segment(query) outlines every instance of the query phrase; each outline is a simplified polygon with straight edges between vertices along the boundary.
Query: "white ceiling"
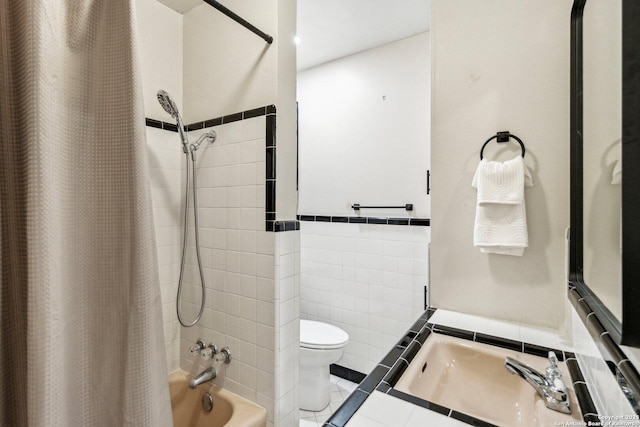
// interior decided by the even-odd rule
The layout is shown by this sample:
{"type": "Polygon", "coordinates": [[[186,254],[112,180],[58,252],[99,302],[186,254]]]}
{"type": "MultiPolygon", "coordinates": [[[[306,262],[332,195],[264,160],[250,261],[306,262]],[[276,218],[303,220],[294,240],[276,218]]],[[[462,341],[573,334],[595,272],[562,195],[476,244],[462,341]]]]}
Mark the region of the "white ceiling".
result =
{"type": "MultiPolygon", "coordinates": [[[[430,30],[430,0],[297,0],[297,34],[300,40],[297,51],[297,70],[309,68],[332,60],[430,30]]],[[[201,4],[203,0],[157,0],[182,14],[201,4]]],[[[233,11],[233,6],[228,0],[225,5],[233,11]]]]}
{"type": "Polygon", "coordinates": [[[430,0],[298,0],[297,5],[297,34],[300,40],[297,51],[297,69],[302,70],[335,59],[408,37],[429,30],[430,26],[430,0]]]}

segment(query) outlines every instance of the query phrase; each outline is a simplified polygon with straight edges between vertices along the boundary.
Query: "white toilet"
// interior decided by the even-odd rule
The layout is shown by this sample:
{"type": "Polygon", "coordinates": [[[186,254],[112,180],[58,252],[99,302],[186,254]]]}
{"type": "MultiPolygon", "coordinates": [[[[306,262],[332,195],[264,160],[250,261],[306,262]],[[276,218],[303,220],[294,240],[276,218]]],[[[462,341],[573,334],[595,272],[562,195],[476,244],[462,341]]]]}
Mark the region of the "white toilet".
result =
{"type": "Polygon", "coordinates": [[[330,380],[329,365],[338,361],[341,357],[349,338],[348,334],[343,330],[335,326],[321,322],[306,320],[300,320],[300,408],[309,411],[318,411],[326,407],[330,400],[330,380]]]}

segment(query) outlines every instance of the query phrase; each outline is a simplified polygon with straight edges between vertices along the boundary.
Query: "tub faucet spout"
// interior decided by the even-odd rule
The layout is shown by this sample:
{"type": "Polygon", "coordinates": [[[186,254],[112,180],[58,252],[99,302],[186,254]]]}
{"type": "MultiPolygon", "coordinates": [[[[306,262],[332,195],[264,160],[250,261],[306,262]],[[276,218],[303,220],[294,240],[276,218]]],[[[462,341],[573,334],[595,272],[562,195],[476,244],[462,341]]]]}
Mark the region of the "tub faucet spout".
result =
{"type": "Polygon", "coordinates": [[[547,376],[544,375],[527,365],[507,356],[504,363],[505,367],[510,373],[518,375],[533,387],[536,391],[545,401],[546,406],[550,409],[565,413],[571,413],[570,404],[565,384],[562,379],[562,375],[557,366],[557,358],[554,352],[549,352],[549,358],[551,365],[546,370],[547,376]]]}
{"type": "Polygon", "coordinates": [[[189,386],[191,389],[195,389],[199,385],[205,382],[214,380],[217,375],[216,370],[212,367],[205,370],[195,377],[190,381],[189,386]]]}

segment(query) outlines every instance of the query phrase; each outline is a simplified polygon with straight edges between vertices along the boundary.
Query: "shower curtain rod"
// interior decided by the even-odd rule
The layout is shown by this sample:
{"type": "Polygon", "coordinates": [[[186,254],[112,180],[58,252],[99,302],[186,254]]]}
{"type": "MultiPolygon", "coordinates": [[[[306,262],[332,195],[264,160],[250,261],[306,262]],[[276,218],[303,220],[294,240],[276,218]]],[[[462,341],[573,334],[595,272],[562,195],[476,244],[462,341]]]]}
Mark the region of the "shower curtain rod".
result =
{"type": "Polygon", "coordinates": [[[273,40],[273,37],[265,33],[244,19],[215,0],[203,0],[208,4],[224,14],[234,20],[260,37],[265,40],[268,44],[272,44],[273,40]]]}

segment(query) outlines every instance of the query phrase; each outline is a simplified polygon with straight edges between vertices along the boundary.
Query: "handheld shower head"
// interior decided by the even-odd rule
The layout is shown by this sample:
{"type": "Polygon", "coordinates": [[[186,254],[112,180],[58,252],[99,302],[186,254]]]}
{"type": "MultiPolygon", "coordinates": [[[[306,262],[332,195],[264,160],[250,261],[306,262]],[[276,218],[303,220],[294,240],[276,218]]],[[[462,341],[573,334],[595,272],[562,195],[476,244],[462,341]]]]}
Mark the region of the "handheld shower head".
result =
{"type": "Polygon", "coordinates": [[[157,97],[158,101],[165,111],[173,117],[177,119],[179,115],[178,109],[175,103],[171,97],[167,92],[163,90],[159,90],[157,93],[157,97]]]}
{"type": "Polygon", "coordinates": [[[188,144],[189,144],[187,136],[184,130],[184,126],[180,115],[177,106],[170,95],[165,91],[161,89],[157,93],[157,97],[158,101],[165,111],[173,117],[177,122],[177,127],[181,137],[183,145],[183,150],[185,153],[188,152],[188,144]]]}

